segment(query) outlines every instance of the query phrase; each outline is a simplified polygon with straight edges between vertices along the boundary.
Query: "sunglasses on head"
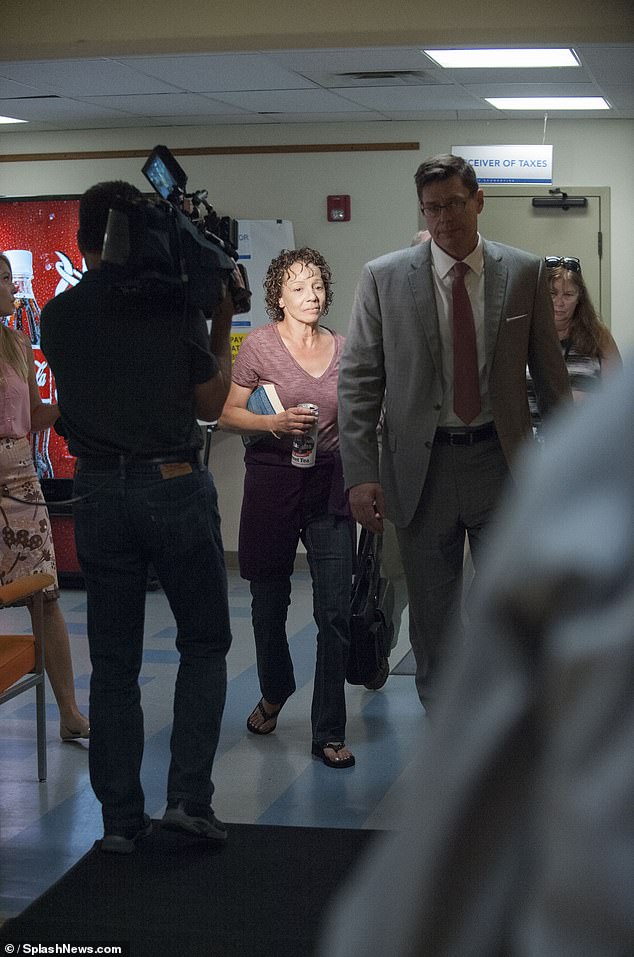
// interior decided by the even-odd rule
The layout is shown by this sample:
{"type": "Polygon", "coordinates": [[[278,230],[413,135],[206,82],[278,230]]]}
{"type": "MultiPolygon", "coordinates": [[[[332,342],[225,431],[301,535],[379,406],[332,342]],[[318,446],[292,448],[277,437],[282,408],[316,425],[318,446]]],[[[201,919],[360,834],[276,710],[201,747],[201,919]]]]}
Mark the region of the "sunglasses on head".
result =
{"type": "Polygon", "coordinates": [[[579,259],[574,257],[545,256],[544,260],[547,267],[552,268],[563,267],[574,272],[581,272],[581,264],[579,259]]]}

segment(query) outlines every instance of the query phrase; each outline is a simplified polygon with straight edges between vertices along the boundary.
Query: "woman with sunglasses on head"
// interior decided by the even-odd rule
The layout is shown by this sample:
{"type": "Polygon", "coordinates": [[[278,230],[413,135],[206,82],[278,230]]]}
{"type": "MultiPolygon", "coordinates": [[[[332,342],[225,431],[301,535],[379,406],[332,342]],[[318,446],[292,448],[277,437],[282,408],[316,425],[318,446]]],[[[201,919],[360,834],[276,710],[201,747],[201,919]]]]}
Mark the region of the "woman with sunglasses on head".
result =
{"type": "MultiPolygon", "coordinates": [[[[27,575],[45,572],[56,577],[56,565],[48,513],[34,467],[27,433],[50,428],[60,415],[56,406],[42,403],[37,386],[31,345],[26,336],[8,327],[2,320],[13,313],[16,289],[9,258],[0,252],[0,583],[5,584],[27,575]]],[[[56,584],[44,591],[44,631],[46,639],[46,670],[60,711],[60,736],[64,742],[88,737],[90,732],[88,720],[79,710],[75,698],[73,672],[68,633],[58,602],[58,589],[56,584]]]]}
{"type": "MultiPolygon", "coordinates": [[[[573,257],[546,256],[545,261],[548,271],[548,280],[553,307],[556,327],[567,368],[574,399],[578,401],[599,385],[604,373],[622,367],[621,356],[612,335],[595,310],[583,278],[580,260],[573,257]]],[[[527,369],[527,382],[529,402],[535,432],[538,436],[541,419],[534,390],[527,369]]]]}

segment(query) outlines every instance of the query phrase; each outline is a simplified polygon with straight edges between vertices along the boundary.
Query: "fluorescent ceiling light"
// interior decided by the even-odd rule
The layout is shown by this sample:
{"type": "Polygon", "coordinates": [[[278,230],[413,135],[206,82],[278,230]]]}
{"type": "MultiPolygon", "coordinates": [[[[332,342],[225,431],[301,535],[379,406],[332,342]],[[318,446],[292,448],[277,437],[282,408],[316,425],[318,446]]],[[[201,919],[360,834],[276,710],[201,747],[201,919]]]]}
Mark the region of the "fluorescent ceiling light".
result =
{"type": "Polygon", "coordinates": [[[0,124],[23,123],[29,122],[28,121],[20,119],[10,117],[6,116],[0,116],[0,124]]]}
{"type": "Polygon", "coordinates": [[[610,106],[603,97],[562,97],[553,96],[549,97],[485,97],[486,101],[497,109],[504,110],[529,110],[546,112],[568,110],[609,110],[610,106]]]}
{"type": "Polygon", "coordinates": [[[566,67],[577,67],[581,65],[572,49],[449,49],[447,50],[424,50],[423,52],[443,68],[509,68],[566,67]]]}

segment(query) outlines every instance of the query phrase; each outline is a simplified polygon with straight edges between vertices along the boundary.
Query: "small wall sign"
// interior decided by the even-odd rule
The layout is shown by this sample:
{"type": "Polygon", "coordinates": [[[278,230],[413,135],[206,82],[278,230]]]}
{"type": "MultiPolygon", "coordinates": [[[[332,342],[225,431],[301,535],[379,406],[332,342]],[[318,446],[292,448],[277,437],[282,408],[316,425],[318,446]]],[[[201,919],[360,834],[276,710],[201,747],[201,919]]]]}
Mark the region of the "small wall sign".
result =
{"type": "Polygon", "coordinates": [[[552,145],[458,145],[451,148],[451,153],[462,157],[473,166],[480,184],[493,185],[526,184],[551,185],[553,181],[552,174],[552,161],[553,149],[552,145]]]}

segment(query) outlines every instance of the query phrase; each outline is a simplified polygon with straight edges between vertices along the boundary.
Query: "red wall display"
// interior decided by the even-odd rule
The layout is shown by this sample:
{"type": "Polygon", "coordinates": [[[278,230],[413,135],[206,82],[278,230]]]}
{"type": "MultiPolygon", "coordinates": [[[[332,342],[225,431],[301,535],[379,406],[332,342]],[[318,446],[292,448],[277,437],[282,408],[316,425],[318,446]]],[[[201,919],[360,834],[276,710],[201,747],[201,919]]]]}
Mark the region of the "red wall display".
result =
{"type": "MultiPolygon", "coordinates": [[[[4,321],[11,326],[22,329],[31,340],[40,394],[44,402],[56,401],[55,384],[46,360],[40,349],[39,318],[41,308],[53,297],[78,282],[85,267],[76,242],[79,197],[29,197],[18,199],[0,199],[0,251],[9,252],[15,282],[20,286],[16,299],[15,314],[4,321]]],[[[38,478],[43,479],[72,477],[75,459],[70,455],[65,441],[52,429],[32,436],[32,447],[38,478]]]]}

